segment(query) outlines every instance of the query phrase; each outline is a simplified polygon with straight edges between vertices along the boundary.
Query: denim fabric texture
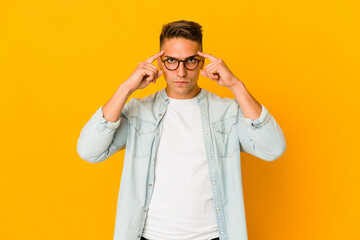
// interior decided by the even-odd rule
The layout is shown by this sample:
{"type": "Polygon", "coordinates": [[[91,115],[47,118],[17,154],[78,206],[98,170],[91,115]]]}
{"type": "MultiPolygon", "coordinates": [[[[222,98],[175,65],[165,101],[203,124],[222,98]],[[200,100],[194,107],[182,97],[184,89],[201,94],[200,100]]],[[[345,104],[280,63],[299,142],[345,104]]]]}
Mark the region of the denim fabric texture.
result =
{"type": "MultiPolygon", "coordinates": [[[[101,105],[83,128],[78,139],[77,152],[82,159],[91,163],[98,163],[104,161],[118,151],[125,149],[125,154],[117,206],[114,236],[113,240],[140,240],[153,190],[155,177],[154,166],[162,128],[162,119],[166,112],[169,101],[165,88],[144,98],[132,98],[125,105],[119,119],[115,122],[109,122],[104,118],[101,105]]],[[[284,134],[275,119],[263,105],[260,117],[254,120],[245,117],[236,99],[223,98],[202,88],[197,98],[200,109],[203,135],[207,154],[208,168],[210,175],[209,183],[211,185],[215,207],[216,218],[220,240],[247,240],[247,230],[243,195],[240,152],[248,153],[266,161],[273,161],[281,156],[285,152],[286,146],[284,134]]]]}

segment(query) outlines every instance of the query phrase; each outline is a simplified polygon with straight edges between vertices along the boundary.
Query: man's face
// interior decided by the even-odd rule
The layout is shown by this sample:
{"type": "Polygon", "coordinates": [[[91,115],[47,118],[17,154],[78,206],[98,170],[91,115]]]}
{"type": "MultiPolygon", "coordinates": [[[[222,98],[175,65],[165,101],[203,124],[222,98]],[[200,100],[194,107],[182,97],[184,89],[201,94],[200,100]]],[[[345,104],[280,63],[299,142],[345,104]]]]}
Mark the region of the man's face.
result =
{"type": "Polygon", "coordinates": [[[167,84],[166,91],[168,96],[172,98],[185,99],[193,98],[199,93],[200,89],[197,83],[200,71],[204,65],[204,59],[196,53],[200,51],[199,44],[194,41],[182,38],[172,38],[170,39],[165,39],[163,46],[161,50],[164,50],[164,54],[157,59],[159,68],[163,71],[163,74],[167,84]],[[187,58],[196,55],[195,58],[202,59],[197,68],[193,70],[189,70],[184,67],[184,62],[180,62],[180,63],[177,69],[173,71],[167,69],[162,61],[171,58],[173,63],[174,59],[184,60],[187,58]]]}

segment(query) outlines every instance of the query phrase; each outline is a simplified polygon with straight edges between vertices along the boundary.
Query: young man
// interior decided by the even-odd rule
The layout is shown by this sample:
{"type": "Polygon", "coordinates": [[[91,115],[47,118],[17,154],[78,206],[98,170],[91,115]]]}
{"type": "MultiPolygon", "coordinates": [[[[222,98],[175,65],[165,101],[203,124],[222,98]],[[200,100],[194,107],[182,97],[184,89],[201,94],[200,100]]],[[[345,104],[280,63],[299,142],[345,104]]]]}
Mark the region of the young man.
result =
{"type": "Polygon", "coordinates": [[[102,162],[118,151],[126,148],[117,208],[114,240],[136,240],[140,239],[159,240],[208,240],[212,239],[231,240],[247,240],[247,232],[242,187],[240,152],[246,152],[267,161],[272,161],[280,157],[286,149],[285,138],[279,125],[265,107],[257,102],[246,89],[244,83],[234,76],[222,59],[202,52],[202,32],[200,24],[183,20],[164,25],[160,37],[160,52],[141,62],[127,80],[123,82],[105,105],[101,106],[83,128],[78,139],[77,152],[82,159],[92,163],[102,162]],[[200,73],[224,87],[229,87],[236,99],[222,98],[199,87],[197,81],[200,73]],[[166,88],[144,98],[132,98],[126,103],[133,92],[155,82],[163,74],[167,84],[166,88]],[[205,57],[211,61],[203,71],[205,57]],[[159,69],[151,63],[157,59],[159,69]]]}

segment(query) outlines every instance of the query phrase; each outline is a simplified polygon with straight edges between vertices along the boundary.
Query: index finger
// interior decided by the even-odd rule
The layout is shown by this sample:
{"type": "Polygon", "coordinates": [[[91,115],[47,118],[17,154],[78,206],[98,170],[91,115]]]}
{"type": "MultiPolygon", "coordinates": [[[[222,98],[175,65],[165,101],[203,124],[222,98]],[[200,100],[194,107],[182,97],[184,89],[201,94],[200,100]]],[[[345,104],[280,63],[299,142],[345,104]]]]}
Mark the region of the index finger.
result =
{"type": "Polygon", "coordinates": [[[156,59],[164,53],[164,50],[163,50],[158,53],[152,56],[146,60],[144,61],[149,63],[151,64],[155,59],[156,59]]]}
{"type": "Polygon", "coordinates": [[[208,54],[198,51],[198,54],[201,56],[208,58],[209,60],[213,62],[214,61],[218,59],[210,54],[208,54]]]}

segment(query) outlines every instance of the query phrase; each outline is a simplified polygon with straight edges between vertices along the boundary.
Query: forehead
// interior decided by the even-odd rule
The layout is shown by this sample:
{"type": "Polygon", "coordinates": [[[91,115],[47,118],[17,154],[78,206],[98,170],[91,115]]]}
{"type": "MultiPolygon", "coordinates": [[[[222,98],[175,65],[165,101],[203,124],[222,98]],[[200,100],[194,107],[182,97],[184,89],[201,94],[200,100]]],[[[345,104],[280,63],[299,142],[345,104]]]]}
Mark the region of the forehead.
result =
{"type": "Polygon", "coordinates": [[[188,39],[180,38],[172,38],[170,39],[165,39],[163,47],[164,51],[164,55],[170,56],[178,58],[184,58],[197,54],[197,51],[199,51],[199,47],[197,42],[188,39]]]}

